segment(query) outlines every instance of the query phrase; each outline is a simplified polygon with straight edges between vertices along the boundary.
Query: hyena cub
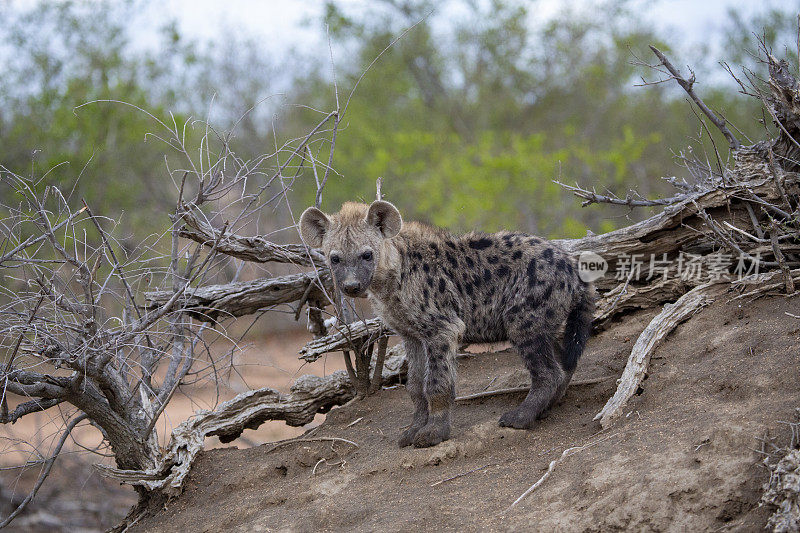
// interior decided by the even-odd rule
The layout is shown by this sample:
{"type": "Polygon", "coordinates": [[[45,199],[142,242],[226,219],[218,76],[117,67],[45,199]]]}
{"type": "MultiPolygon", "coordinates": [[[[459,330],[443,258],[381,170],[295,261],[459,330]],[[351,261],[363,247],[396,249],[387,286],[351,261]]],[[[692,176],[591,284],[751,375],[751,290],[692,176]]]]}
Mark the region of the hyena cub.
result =
{"type": "Polygon", "coordinates": [[[515,428],[531,428],[539,416],[563,395],[589,335],[593,309],[593,288],[579,278],[576,264],[562,249],[539,237],[514,232],[455,234],[415,222],[403,222],[397,207],[383,200],[370,205],[346,202],[338,213],[329,216],[314,207],[308,208],[300,218],[301,235],[308,245],[323,248],[337,286],[349,297],[369,297],[376,313],[402,337],[409,363],[407,387],[415,407],[412,424],[400,437],[399,446],[429,447],[449,438],[452,405],[455,397],[455,354],[460,343],[510,341],[521,355],[531,376],[531,390],[520,406],[502,415],[498,424],[515,428]],[[563,345],[554,350],[554,342],[563,330],[563,345]]]}

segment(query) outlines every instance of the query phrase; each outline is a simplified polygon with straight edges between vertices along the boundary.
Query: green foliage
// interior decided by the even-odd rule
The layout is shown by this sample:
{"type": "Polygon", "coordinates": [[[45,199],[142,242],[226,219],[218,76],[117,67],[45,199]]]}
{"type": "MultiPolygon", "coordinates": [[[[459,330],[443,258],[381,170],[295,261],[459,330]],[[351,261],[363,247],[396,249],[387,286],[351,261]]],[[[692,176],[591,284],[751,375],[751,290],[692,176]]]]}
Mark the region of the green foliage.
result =
{"type": "MultiPolygon", "coordinates": [[[[410,216],[459,230],[517,228],[552,236],[578,236],[589,228],[598,233],[630,221],[602,208],[581,210],[577,201],[552,182],[556,179],[625,195],[632,188],[649,197],[673,193],[658,177],[687,174],[673,155],[689,147],[724,166],[728,158],[727,142],[709,125],[704,127],[674,82],[635,88],[641,77],[654,81],[658,76],[632,59],[652,60],[647,44],[659,45],[678,65],[695,65],[700,95],[754,142],[764,136],[759,104],[710,75],[704,56],[673,48],[623,0],[597,1],[590,10],[566,7],[548,22],[537,22],[536,4],[520,0],[466,1],[386,0],[356,8],[345,2],[327,2],[323,21],[333,43],[340,103],[344,112],[323,207],[334,211],[343,200],[373,198],[375,178],[383,176],[385,193],[410,216]],[[351,97],[350,89],[379,55],[351,97]],[[409,32],[387,49],[387,45],[413,25],[409,32]]],[[[147,1],[43,2],[22,12],[0,7],[4,83],[0,89],[0,164],[19,173],[39,175],[65,161],[41,183],[71,184],[78,179],[73,196],[86,198],[95,210],[115,217],[124,211],[123,224],[129,228],[163,229],[175,192],[164,165],[164,154],[173,150],[150,135],[160,128],[151,118],[129,106],[93,100],[123,101],[146,109],[171,125],[195,117],[206,117],[214,94],[211,122],[221,131],[236,122],[235,148],[246,160],[287,139],[305,135],[323,117],[318,110],[335,110],[335,97],[326,60],[293,57],[297,69],[280,71],[289,86],[284,108],[258,103],[269,93],[276,70],[255,40],[236,36],[214,45],[185,40],[174,21],[164,21],[158,51],[136,51],[131,45],[130,19],[147,1]],[[237,122],[242,111],[256,108],[237,122]]],[[[796,60],[792,46],[794,15],[786,8],[758,13],[754,22],[731,12],[722,41],[726,54],[756,48],[751,32],[763,26],[766,44],[796,60]]],[[[296,204],[310,204],[316,189],[307,161],[293,191],[296,204]]],[[[327,162],[330,143],[317,141],[310,146],[317,162],[327,162]]],[[[758,69],[747,55],[726,58],[758,69]]],[[[202,133],[188,127],[189,144],[202,133]]]]}
{"type": "Polygon", "coordinates": [[[11,20],[5,30],[7,41],[13,44],[14,58],[8,70],[9,88],[2,96],[3,106],[7,110],[0,125],[0,141],[3,147],[1,164],[18,174],[40,176],[59,165],[40,185],[55,184],[72,193],[75,202],[83,198],[98,212],[114,216],[126,211],[125,226],[152,229],[160,218],[160,226],[167,222],[164,210],[170,198],[162,178],[164,145],[154,140],[146,141],[146,134],[156,130],[154,120],[128,106],[101,100],[112,100],[146,108],[152,113],[166,116],[166,102],[154,102],[141,81],[157,77],[156,71],[147,72],[143,60],[127,56],[129,46],[124,25],[126,16],[135,4],[102,4],[93,9],[82,2],[43,3],[11,20]]]}
{"type": "MultiPolygon", "coordinates": [[[[654,80],[654,71],[632,64],[634,56],[650,59],[649,43],[670,50],[622,1],[599,2],[593,11],[567,8],[545,25],[532,24],[527,1],[441,2],[382,2],[379,7],[354,15],[341,4],[329,3],[325,14],[333,40],[358,50],[353,62],[336,64],[352,87],[374,58],[380,56],[361,81],[347,109],[333,164],[340,174],[328,184],[324,206],[334,211],[344,199],[372,199],[375,178],[382,175],[387,196],[409,215],[458,230],[520,228],[550,236],[576,236],[629,223],[627,219],[605,220],[602,209],[579,211],[579,204],[551,181],[557,179],[624,195],[631,188],[651,197],[672,192],[658,177],[682,173],[672,154],[692,145],[696,153],[707,152],[714,161],[716,149],[723,164],[728,156],[726,141],[714,131],[713,144],[675,83],[635,88],[642,76],[654,80]],[[383,50],[404,28],[420,22],[390,48],[383,50]]],[[[700,88],[708,103],[749,134],[762,135],[753,119],[759,108],[757,102],[725,88],[700,88]]],[[[315,108],[334,108],[330,88],[314,74],[298,84],[309,89],[296,95],[299,102],[314,102],[315,108]]],[[[306,181],[300,197],[307,203],[313,197],[312,184],[306,181]]],[[[676,64],[685,61],[674,51],[676,64]]]]}

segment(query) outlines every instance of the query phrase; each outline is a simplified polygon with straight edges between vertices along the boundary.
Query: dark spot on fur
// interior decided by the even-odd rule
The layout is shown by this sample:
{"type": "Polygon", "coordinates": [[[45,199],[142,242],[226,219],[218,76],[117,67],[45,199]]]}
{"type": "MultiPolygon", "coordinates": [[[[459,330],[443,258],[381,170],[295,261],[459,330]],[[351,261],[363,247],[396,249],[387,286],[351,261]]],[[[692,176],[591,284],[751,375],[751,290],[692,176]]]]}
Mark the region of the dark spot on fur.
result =
{"type": "Polygon", "coordinates": [[[469,268],[474,268],[475,264],[472,258],[466,255],[465,260],[469,268]]]}
{"type": "Polygon", "coordinates": [[[439,248],[438,250],[438,245],[435,243],[429,243],[429,246],[432,251],[433,251],[435,256],[438,256],[439,248]]]}
{"type": "Polygon", "coordinates": [[[550,285],[548,285],[543,294],[541,300],[545,301],[549,299],[552,293],[553,287],[551,283],[550,285]]]}
{"type": "Polygon", "coordinates": [[[447,240],[444,244],[452,249],[455,249],[456,247],[455,243],[452,241],[447,240]]]}
{"type": "Polygon", "coordinates": [[[433,278],[429,276],[426,278],[426,282],[428,286],[432,288],[434,284],[433,279],[433,278]]]}
{"type": "Polygon", "coordinates": [[[438,289],[440,293],[444,293],[446,288],[446,284],[444,279],[443,278],[439,278],[438,283],[438,289]]]}
{"type": "Polygon", "coordinates": [[[560,271],[562,271],[566,270],[566,262],[563,258],[559,258],[556,262],[556,269],[560,271]]]}
{"type": "Polygon", "coordinates": [[[487,248],[492,245],[492,241],[487,238],[480,238],[482,239],[477,239],[469,241],[469,247],[476,250],[482,250],[487,248]]]}
{"type": "Polygon", "coordinates": [[[542,255],[543,259],[544,259],[549,262],[552,262],[553,258],[553,250],[552,248],[549,248],[545,249],[542,255]]]}
{"type": "Polygon", "coordinates": [[[428,264],[426,263],[425,262],[422,266],[424,272],[427,273],[430,271],[430,268],[428,264]]]}
{"type": "Polygon", "coordinates": [[[484,269],[483,276],[484,281],[488,282],[490,281],[492,277],[491,273],[489,269],[484,269]]]}
{"type": "Polygon", "coordinates": [[[481,286],[482,280],[480,276],[478,275],[477,275],[473,277],[473,284],[474,284],[476,288],[479,288],[481,286]]]}
{"type": "Polygon", "coordinates": [[[458,266],[458,262],[454,256],[449,252],[446,252],[446,257],[447,261],[451,264],[453,268],[457,268],[458,266]]]}
{"type": "Polygon", "coordinates": [[[415,264],[411,266],[411,272],[417,272],[418,270],[418,265],[415,264]]]}
{"type": "Polygon", "coordinates": [[[473,294],[473,286],[471,282],[469,281],[467,281],[464,286],[465,288],[466,294],[471,297],[473,294]]]}
{"type": "Polygon", "coordinates": [[[521,259],[522,255],[522,251],[518,250],[517,250],[512,254],[512,258],[513,260],[517,260],[521,259]]]}
{"type": "Polygon", "coordinates": [[[429,292],[427,288],[423,288],[423,296],[426,301],[429,299],[429,292]]]}
{"type": "Polygon", "coordinates": [[[494,264],[498,263],[499,259],[500,258],[496,255],[490,255],[487,259],[490,264],[494,264]]]}
{"type": "Polygon", "coordinates": [[[501,277],[505,277],[509,275],[511,271],[510,270],[506,265],[502,265],[496,270],[496,274],[501,277]]]}
{"type": "Polygon", "coordinates": [[[537,272],[535,259],[531,259],[527,267],[526,274],[527,274],[528,282],[529,286],[534,286],[536,282],[537,272]]]}
{"type": "Polygon", "coordinates": [[[551,319],[554,317],[554,312],[552,308],[548,308],[545,310],[545,314],[546,318],[551,319]]]}
{"type": "Polygon", "coordinates": [[[559,283],[559,289],[563,290],[565,287],[565,283],[562,279],[559,283]]]}

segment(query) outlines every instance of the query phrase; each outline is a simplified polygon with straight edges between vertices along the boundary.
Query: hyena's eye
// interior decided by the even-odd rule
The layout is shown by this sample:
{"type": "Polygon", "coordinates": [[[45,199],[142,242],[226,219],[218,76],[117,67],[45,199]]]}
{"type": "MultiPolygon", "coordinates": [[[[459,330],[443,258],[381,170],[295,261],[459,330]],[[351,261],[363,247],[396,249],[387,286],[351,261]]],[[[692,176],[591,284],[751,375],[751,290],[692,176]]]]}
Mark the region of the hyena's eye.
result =
{"type": "Polygon", "coordinates": [[[331,255],[330,258],[330,262],[333,264],[338,264],[340,261],[341,260],[339,256],[337,255],[331,255]]]}
{"type": "Polygon", "coordinates": [[[363,260],[368,261],[372,260],[373,256],[373,252],[369,250],[363,252],[361,257],[362,257],[363,260]]]}

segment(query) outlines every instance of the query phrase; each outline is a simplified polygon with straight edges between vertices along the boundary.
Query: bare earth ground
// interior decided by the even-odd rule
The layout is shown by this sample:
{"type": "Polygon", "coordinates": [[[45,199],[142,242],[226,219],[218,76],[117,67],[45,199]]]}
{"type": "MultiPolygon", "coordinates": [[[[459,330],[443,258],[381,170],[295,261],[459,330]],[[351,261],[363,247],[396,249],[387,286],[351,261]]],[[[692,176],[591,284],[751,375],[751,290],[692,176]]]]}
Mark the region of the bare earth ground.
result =
{"type": "MultiPolygon", "coordinates": [[[[594,385],[571,387],[562,402],[531,432],[497,427],[498,416],[521,401],[521,394],[482,399],[457,405],[452,440],[430,449],[398,449],[395,442],[401,426],[409,422],[410,401],[402,387],[382,391],[379,395],[332,410],[323,424],[308,438],[337,437],[358,443],[358,448],[342,442],[298,441],[277,448],[267,445],[246,449],[227,448],[205,451],[197,460],[182,496],[153,508],[132,528],[137,531],[393,531],[397,530],[494,531],[538,530],[545,531],[756,531],[763,528],[770,511],[757,505],[767,473],[760,463],[758,436],[787,436],[788,430],[779,421],[794,420],[795,407],[800,406],[800,321],[785,313],[800,314],[800,297],[769,296],[751,303],[720,300],[680,326],[656,352],[641,394],[632,399],[623,418],[602,433],[592,418],[614,391],[614,378],[594,385]],[[541,486],[515,508],[506,510],[566,448],[596,443],[565,458],[541,486]]],[[[620,375],[633,343],[654,313],[646,312],[628,316],[591,340],[574,379],[620,375]]],[[[459,394],[513,385],[524,376],[517,356],[509,351],[479,355],[460,360],[459,394]]]]}

